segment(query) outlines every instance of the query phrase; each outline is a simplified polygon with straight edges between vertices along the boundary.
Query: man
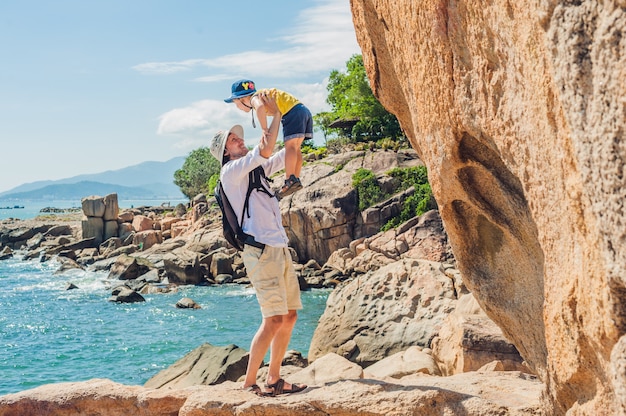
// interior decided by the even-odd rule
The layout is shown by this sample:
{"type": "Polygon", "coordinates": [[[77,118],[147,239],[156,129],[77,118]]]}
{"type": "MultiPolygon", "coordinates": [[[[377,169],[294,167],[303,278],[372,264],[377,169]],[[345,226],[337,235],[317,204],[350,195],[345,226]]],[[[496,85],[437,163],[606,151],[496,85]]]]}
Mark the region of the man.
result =
{"type": "Polygon", "coordinates": [[[245,145],[243,129],[240,125],[233,126],[230,130],[217,132],[210,145],[211,154],[222,164],[220,179],[225,192],[242,226],[243,231],[253,238],[245,244],[242,256],[248,275],[256,293],[263,319],[251,343],[248,365],[243,388],[261,396],[287,394],[304,390],[308,386],[288,383],[280,377],[281,363],[286,352],[297,317],[297,310],[302,308],[299,286],[288,247],[288,238],[283,227],[278,200],[271,191],[266,179],[262,177],[262,182],[267,192],[255,190],[250,195],[247,214],[243,215],[245,197],[248,189],[249,172],[262,165],[267,177],[284,168],[285,156],[284,148],[272,156],[280,125],[281,115],[273,99],[262,97],[273,117],[267,133],[262,136],[258,145],[250,151],[245,145]],[[256,383],[257,373],[267,352],[271,348],[269,369],[264,390],[256,383]]]}

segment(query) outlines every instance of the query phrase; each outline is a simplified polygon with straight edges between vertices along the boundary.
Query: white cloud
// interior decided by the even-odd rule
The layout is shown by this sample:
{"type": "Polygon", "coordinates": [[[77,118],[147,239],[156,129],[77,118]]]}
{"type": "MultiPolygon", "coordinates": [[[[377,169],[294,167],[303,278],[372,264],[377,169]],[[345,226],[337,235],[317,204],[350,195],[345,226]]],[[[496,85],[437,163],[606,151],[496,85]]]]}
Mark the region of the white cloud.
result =
{"type": "MultiPolygon", "coordinates": [[[[275,77],[299,77],[343,67],[349,57],[360,52],[354,31],[349,1],[325,0],[316,6],[302,11],[293,25],[295,33],[278,39],[286,44],[284,48],[273,52],[247,51],[208,59],[191,59],[175,62],[154,62],[137,65],[132,68],[143,73],[154,73],[169,74],[201,68],[228,73],[245,73],[252,77],[262,76],[275,77]]],[[[198,81],[213,82],[223,80],[225,75],[214,74],[197,78],[198,81]]],[[[229,79],[234,78],[230,74],[229,79]]]]}
{"type": "Polygon", "coordinates": [[[195,78],[194,81],[201,82],[216,82],[227,81],[232,82],[233,79],[243,78],[243,76],[235,76],[228,74],[217,74],[219,75],[214,75],[195,78]]]}
{"type": "MultiPolygon", "coordinates": [[[[353,55],[360,52],[356,39],[348,0],[322,0],[316,6],[302,11],[289,30],[290,35],[277,39],[286,46],[273,52],[248,51],[206,59],[191,59],[175,62],[155,62],[138,65],[133,68],[143,73],[170,74],[185,71],[208,70],[208,74],[193,78],[198,82],[214,83],[246,77],[266,77],[272,79],[290,79],[296,82],[288,82],[288,88],[283,88],[279,85],[272,85],[291,93],[307,106],[313,114],[330,109],[326,102],[328,78],[321,82],[311,82],[311,75],[318,79],[320,73],[329,74],[331,70],[345,68],[345,62],[353,55]],[[246,74],[241,76],[233,74],[246,74]]],[[[242,124],[247,135],[246,142],[249,146],[257,143],[261,130],[252,128],[250,114],[243,113],[233,105],[227,105],[221,100],[202,100],[183,107],[174,109],[161,116],[157,134],[175,136],[179,141],[178,146],[189,149],[208,145],[209,140],[218,130],[228,128],[234,124],[242,124]]]]}
{"type": "Polygon", "coordinates": [[[192,70],[195,66],[202,65],[206,61],[203,59],[190,59],[188,60],[173,62],[153,62],[141,64],[131,67],[139,72],[147,74],[170,74],[192,70]]]}
{"type": "Polygon", "coordinates": [[[253,129],[251,123],[251,116],[238,110],[234,105],[225,105],[224,101],[208,100],[202,100],[183,107],[170,110],[159,117],[159,125],[157,131],[159,135],[173,136],[179,140],[176,144],[177,149],[191,150],[203,146],[208,146],[211,139],[217,131],[228,129],[235,124],[242,124],[246,133],[245,142],[250,145],[256,144],[261,134],[259,128],[253,129]]]}
{"type": "Polygon", "coordinates": [[[314,114],[324,111],[330,110],[330,106],[326,103],[328,78],[321,83],[308,84],[304,83],[296,84],[290,84],[290,92],[309,108],[313,115],[314,114]]]}

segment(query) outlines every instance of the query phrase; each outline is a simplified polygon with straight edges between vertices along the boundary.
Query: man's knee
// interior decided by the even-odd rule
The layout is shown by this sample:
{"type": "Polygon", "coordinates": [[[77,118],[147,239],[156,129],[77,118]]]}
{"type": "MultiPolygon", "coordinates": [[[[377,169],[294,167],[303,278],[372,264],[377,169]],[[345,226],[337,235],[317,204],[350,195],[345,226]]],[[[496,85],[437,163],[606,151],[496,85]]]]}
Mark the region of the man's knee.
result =
{"type": "Polygon", "coordinates": [[[285,315],[277,315],[265,318],[265,323],[268,327],[273,328],[277,328],[283,325],[287,325],[294,324],[297,319],[297,310],[291,310],[285,315]]]}
{"type": "Polygon", "coordinates": [[[273,315],[275,316],[271,316],[264,319],[266,325],[270,327],[278,327],[282,325],[283,321],[283,315],[273,315]]]}
{"type": "Polygon", "coordinates": [[[297,321],[298,315],[296,310],[289,310],[288,314],[284,316],[283,322],[289,324],[293,324],[297,321]]]}

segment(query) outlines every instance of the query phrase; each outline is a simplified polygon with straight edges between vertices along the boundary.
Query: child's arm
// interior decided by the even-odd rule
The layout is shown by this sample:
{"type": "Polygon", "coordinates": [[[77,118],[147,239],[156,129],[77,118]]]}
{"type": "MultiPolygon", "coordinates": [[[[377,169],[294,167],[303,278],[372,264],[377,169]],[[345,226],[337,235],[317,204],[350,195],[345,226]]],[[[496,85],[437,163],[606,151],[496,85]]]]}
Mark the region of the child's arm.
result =
{"type": "Polygon", "coordinates": [[[258,96],[253,96],[251,100],[251,104],[257,112],[257,118],[262,129],[265,133],[267,130],[267,109],[262,99],[258,96]]]}
{"type": "Polygon", "coordinates": [[[268,96],[262,95],[259,100],[264,104],[265,111],[267,111],[272,118],[272,122],[268,130],[263,129],[263,135],[260,142],[260,153],[263,157],[268,158],[272,155],[278,134],[281,118],[281,114],[274,99],[268,96]]]}

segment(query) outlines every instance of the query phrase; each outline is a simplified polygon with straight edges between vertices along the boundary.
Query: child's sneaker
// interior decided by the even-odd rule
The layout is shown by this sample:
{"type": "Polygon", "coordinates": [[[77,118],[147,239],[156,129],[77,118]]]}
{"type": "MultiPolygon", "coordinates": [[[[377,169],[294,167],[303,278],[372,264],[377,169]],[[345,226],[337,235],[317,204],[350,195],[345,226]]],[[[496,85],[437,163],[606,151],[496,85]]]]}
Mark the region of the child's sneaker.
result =
{"type": "Polygon", "coordinates": [[[292,174],[289,178],[285,180],[285,184],[283,186],[277,194],[277,198],[281,199],[289,195],[290,195],[299,190],[303,187],[300,180],[292,174]]]}

